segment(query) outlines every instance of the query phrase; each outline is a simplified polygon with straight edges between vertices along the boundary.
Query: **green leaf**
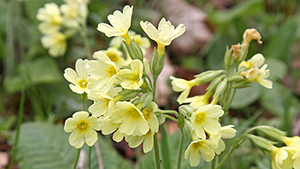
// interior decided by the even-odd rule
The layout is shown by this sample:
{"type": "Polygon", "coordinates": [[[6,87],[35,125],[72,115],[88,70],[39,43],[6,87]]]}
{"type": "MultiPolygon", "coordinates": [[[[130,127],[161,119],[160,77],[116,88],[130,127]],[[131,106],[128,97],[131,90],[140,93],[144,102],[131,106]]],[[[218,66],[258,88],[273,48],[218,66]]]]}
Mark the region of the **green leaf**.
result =
{"type": "Polygon", "coordinates": [[[275,58],[277,58],[285,60],[290,53],[290,50],[293,43],[296,37],[296,30],[298,29],[299,25],[298,17],[294,17],[294,18],[287,19],[286,21],[273,36],[266,46],[262,52],[266,58],[270,57],[275,58]]]}
{"type": "Polygon", "coordinates": [[[37,59],[33,61],[22,62],[18,67],[18,71],[16,75],[9,77],[5,79],[4,86],[7,90],[7,91],[11,93],[15,92],[20,91],[22,87],[27,87],[39,84],[52,83],[59,82],[62,78],[62,74],[59,70],[57,64],[54,60],[54,59],[47,57],[43,57],[37,59]]]}
{"type": "Polygon", "coordinates": [[[283,117],[285,113],[289,113],[291,117],[288,118],[290,118],[294,116],[300,110],[299,101],[297,98],[293,97],[290,98],[289,95],[289,89],[285,88],[282,84],[276,83],[274,83],[272,89],[264,89],[260,99],[260,103],[261,102],[263,107],[269,110],[271,113],[280,117],[283,117]],[[288,110],[288,112],[284,112],[287,110],[288,110]],[[287,109],[286,106],[289,106],[287,109]],[[289,105],[286,104],[289,103],[289,105]]]}
{"type": "Polygon", "coordinates": [[[246,1],[242,2],[244,3],[240,3],[234,7],[228,10],[226,10],[215,12],[209,14],[209,19],[213,22],[217,23],[218,24],[228,24],[232,23],[234,19],[244,16],[248,16],[252,14],[256,14],[263,11],[264,9],[264,7],[263,0],[250,0],[246,1]]]}
{"type": "Polygon", "coordinates": [[[270,81],[283,80],[284,78],[287,73],[287,69],[288,69],[286,64],[282,61],[278,59],[274,58],[267,58],[266,60],[266,64],[268,65],[267,69],[270,69],[270,75],[268,79],[272,80],[270,81]]]}
{"type": "Polygon", "coordinates": [[[239,89],[237,89],[235,96],[231,105],[231,108],[237,109],[242,108],[248,106],[257,100],[260,96],[262,92],[262,88],[264,87],[260,86],[257,82],[254,82],[251,87],[239,89]]]}
{"type": "MultiPolygon", "coordinates": [[[[64,132],[62,125],[55,125],[50,123],[34,122],[22,124],[17,152],[17,158],[20,168],[25,169],[69,169],[73,168],[73,162],[74,162],[77,150],[73,147],[69,145],[68,140],[69,134],[64,132]]],[[[104,168],[117,169],[125,169],[132,168],[132,165],[121,157],[112,146],[109,142],[102,137],[99,137],[98,142],[100,149],[102,157],[104,168]]],[[[98,165],[94,149],[92,146],[91,159],[92,163],[91,164],[92,168],[98,168],[98,165]]],[[[83,149],[87,154],[87,146],[84,146],[83,149]]]]}

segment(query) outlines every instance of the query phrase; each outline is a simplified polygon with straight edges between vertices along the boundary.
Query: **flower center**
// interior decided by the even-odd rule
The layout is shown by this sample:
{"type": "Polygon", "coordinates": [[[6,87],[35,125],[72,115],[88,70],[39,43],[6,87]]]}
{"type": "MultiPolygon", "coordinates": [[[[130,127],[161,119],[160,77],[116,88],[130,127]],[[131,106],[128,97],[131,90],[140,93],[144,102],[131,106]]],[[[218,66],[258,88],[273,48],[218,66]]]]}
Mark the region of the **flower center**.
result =
{"type": "Polygon", "coordinates": [[[77,127],[80,131],[84,131],[88,129],[88,123],[85,121],[84,120],[80,121],[77,125],[77,127]]]}
{"type": "Polygon", "coordinates": [[[79,81],[79,86],[84,89],[88,87],[87,86],[88,82],[84,79],[83,79],[79,81]]]}
{"type": "Polygon", "coordinates": [[[60,15],[56,14],[52,16],[51,19],[51,24],[56,25],[60,25],[62,21],[62,17],[61,19],[60,15]]]}
{"type": "Polygon", "coordinates": [[[205,122],[205,115],[206,117],[205,113],[201,112],[199,113],[197,113],[195,120],[196,123],[203,123],[204,120],[205,122]]]}

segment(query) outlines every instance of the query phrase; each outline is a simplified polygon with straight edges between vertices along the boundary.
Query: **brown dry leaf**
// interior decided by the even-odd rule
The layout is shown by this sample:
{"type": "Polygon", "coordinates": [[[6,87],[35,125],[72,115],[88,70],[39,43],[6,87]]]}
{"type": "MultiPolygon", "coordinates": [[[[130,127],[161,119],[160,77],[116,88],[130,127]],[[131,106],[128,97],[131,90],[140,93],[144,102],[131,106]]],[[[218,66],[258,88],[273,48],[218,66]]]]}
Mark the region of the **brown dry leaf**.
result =
{"type": "Polygon", "coordinates": [[[173,53],[179,54],[188,55],[192,52],[197,51],[203,47],[205,43],[209,41],[212,36],[211,30],[209,28],[207,24],[207,18],[205,13],[198,8],[184,1],[180,0],[163,0],[161,3],[161,10],[163,14],[166,19],[171,21],[173,25],[177,26],[182,23],[186,26],[186,32],[181,36],[173,41],[170,47],[173,53]]]}

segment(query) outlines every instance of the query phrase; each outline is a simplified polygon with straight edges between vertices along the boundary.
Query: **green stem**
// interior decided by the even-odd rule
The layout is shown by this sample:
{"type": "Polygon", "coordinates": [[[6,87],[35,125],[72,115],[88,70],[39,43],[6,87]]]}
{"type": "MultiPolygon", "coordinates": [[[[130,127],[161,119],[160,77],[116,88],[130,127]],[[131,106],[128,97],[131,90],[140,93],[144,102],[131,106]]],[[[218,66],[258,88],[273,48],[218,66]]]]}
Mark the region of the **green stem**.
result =
{"type": "Polygon", "coordinates": [[[20,103],[18,117],[16,132],[13,148],[12,146],[12,153],[10,161],[8,168],[9,169],[11,169],[14,162],[15,156],[16,153],[19,140],[20,130],[20,128],[22,121],[25,100],[25,93],[23,88],[22,91],[20,103]]]}
{"type": "Polygon", "coordinates": [[[81,148],[80,147],[77,151],[77,153],[74,165],[73,169],[76,169],[79,158],[81,148]]]}
{"type": "Polygon", "coordinates": [[[157,133],[155,133],[153,137],[154,137],[154,147],[155,159],[156,169],[160,169],[161,168],[160,163],[160,155],[159,151],[158,138],[157,133]]]}
{"type": "Polygon", "coordinates": [[[184,133],[183,128],[180,128],[180,132],[181,136],[180,139],[179,148],[177,162],[177,169],[180,169],[181,167],[182,156],[183,150],[184,137],[184,133]]]}
{"type": "Polygon", "coordinates": [[[163,114],[162,116],[170,119],[176,122],[178,122],[178,119],[175,118],[169,115],[167,115],[163,114]]]}
{"type": "Polygon", "coordinates": [[[14,32],[14,15],[15,1],[17,0],[12,0],[7,2],[7,10],[8,8],[7,19],[6,29],[7,31],[6,46],[7,50],[6,51],[6,57],[4,58],[5,62],[4,67],[4,77],[8,77],[9,76],[13,73],[14,67],[15,54],[14,37],[15,33],[14,32]]]}
{"type": "Polygon", "coordinates": [[[217,154],[213,160],[212,159],[211,165],[211,169],[215,169],[217,161],[217,156],[218,158],[217,154]]]}

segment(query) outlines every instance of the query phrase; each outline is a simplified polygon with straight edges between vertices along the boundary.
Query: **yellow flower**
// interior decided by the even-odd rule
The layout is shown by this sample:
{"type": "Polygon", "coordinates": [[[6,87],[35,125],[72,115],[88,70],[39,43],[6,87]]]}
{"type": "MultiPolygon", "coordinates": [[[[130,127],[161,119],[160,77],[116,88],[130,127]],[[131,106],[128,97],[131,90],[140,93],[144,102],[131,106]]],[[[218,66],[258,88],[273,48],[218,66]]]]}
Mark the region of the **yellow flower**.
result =
{"type": "Polygon", "coordinates": [[[109,25],[105,23],[99,23],[97,29],[99,31],[105,33],[106,36],[109,37],[117,36],[121,36],[127,41],[125,42],[130,42],[130,38],[128,34],[128,29],[130,28],[131,24],[131,20],[133,8],[127,5],[123,8],[123,13],[122,13],[118,10],[114,11],[114,13],[109,15],[108,18],[109,21],[112,26],[109,25]]]}
{"type": "Polygon", "coordinates": [[[293,155],[292,160],[294,160],[294,161],[293,165],[294,169],[300,169],[300,149],[298,149],[298,151],[293,155]]]}
{"type": "Polygon", "coordinates": [[[88,99],[94,101],[94,103],[89,107],[89,111],[91,112],[93,116],[97,117],[101,116],[105,116],[108,113],[114,110],[114,108],[115,102],[114,97],[118,95],[118,94],[122,89],[119,87],[112,87],[110,90],[106,91],[105,91],[98,89],[93,89],[89,92],[88,97],[88,99]]]}
{"type": "Polygon", "coordinates": [[[149,131],[149,127],[148,123],[144,117],[143,114],[136,106],[129,102],[117,102],[116,104],[116,108],[113,112],[111,116],[112,122],[116,124],[120,123],[119,130],[120,132],[125,134],[126,135],[131,135],[135,133],[139,133],[143,135],[147,133],[149,131]]]}
{"type": "Polygon", "coordinates": [[[85,111],[80,111],[73,114],[72,118],[68,118],[65,122],[64,128],[65,132],[72,132],[70,136],[69,137],[69,143],[73,146],[78,149],[82,147],[84,143],[84,142],[90,146],[91,146],[98,140],[97,132],[95,132],[100,130],[100,123],[98,122],[96,117],[90,116],[89,118],[89,113],[85,111]]]}
{"type": "Polygon", "coordinates": [[[223,139],[227,139],[235,137],[236,130],[232,128],[235,125],[229,125],[227,126],[221,127],[220,132],[215,135],[211,135],[209,136],[209,140],[210,140],[217,144],[214,146],[212,146],[213,149],[216,154],[219,154],[225,150],[226,146],[223,140],[223,139]]]}
{"type": "Polygon", "coordinates": [[[200,108],[200,107],[208,104],[209,103],[209,99],[212,94],[211,92],[207,92],[203,95],[201,95],[192,97],[185,99],[186,100],[182,103],[190,103],[190,107],[191,105],[192,107],[198,109],[196,108],[200,108]]]}
{"type": "Polygon", "coordinates": [[[198,108],[196,112],[192,114],[191,119],[192,130],[194,130],[195,134],[201,139],[206,139],[206,135],[205,132],[206,132],[211,135],[215,135],[216,134],[220,131],[221,127],[221,126],[217,119],[215,119],[221,117],[224,113],[221,106],[208,104],[198,108]]]}
{"type": "MultiPolygon", "coordinates": [[[[111,47],[106,50],[101,50],[101,52],[105,53],[110,59],[111,61],[115,62],[118,67],[124,66],[125,64],[125,60],[122,56],[122,52],[117,49],[113,47],[111,47]]],[[[96,58],[97,60],[97,56],[95,56],[96,58]]]]}
{"type": "Polygon", "coordinates": [[[212,141],[206,140],[197,139],[197,140],[191,142],[186,151],[185,152],[185,158],[186,160],[189,156],[190,165],[193,167],[198,166],[200,162],[200,154],[201,154],[205,161],[209,162],[213,159],[215,155],[214,151],[211,146],[216,145],[212,141]]]}
{"type": "Polygon", "coordinates": [[[256,67],[260,67],[264,64],[265,60],[264,56],[262,54],[258,53],[259,54],[255,54],[252,58],[247,61],[242,61],[239,66],[239,68],[244,68],[242,67],[246,68],[246,70],[252,69],[252,68],[256,66],[256,67]]]}
{"type": "Polygon", "coordinates": [[[44,34],[57,32],[59,29],[62,22],[62,19],[60,10],[57,4],[53,3],[49,3],[45,4],[44,8],[42,8],[38,9],[37,18],[40,21],[42,21],[42,23],[40,23],[38,27],[40,31],[44,34]]]}
{"type": "Polygon", "coordinates": [[[289,147],[295,147],[300,148],[300,137],[299,136],[289,137],[285,137],[284,135],[283,140],[283,142],[289,147]]]}
{"type": "Polygon", "coordinates": [[[147,21],[145,22],[141,21],[140,24],[145,33],[153,40],[157,42],[158,47],[157,48],[159,57],[164,51],[164,47],[170,45],[171,41],[183,34],[185,32],[186,28],[183,24],[178,25],[176,28],[172,25],[170,21],[166,21],[165,17],[160,20],[157,30],[151,23],[147,21]]]}
{"type": "Polygon", "coordinates": [[[129,147],[134,148],[138,147],[143,141],[143,152],[146,153],[152,150],[153,146],[153,135],[156,133],[154,132],[150,129],[145,135],[139,136],[138,135],[136,136],[128,135],[130,136],[125,136],[126,143],[127,141],[129,146],[129,147]]]}
{"type": "Polygon", "coordinates": [[[185,80],[180,78],[176,78],[172,76],[169,78],[173,81],[171,82],[173,90],[177,92],[181,92],[182,90],[182,92],[178,98],[177,101],[180,103],[178,104],[182,104],[186,99],[187,98],[192,87],[201,83],[202,82],[200,82],[195,79],[194,79],[190,81],[185,80]]]}
{"type": "Polygon", "coordinates": [[[119,77],[121,81],[121,86],[126,89],[138,89],[143,83],[143,77],[142,79],[143,73],[143,63],[139,60],[132,60],[130,64],[131,68],[131,70],[127,69],[120,70],[119,77]]]}
{"type": "Polygon", "coordinates": [[[278,148],[274,146],[273,146],[269,148],[271,148],[271,152],[269,152],[269,154],[272,158],[272,169],[291,169],[293,168],[293,164],[292,155],[293,149],[288,147],[284,147],[278,148]]]}
{"type": "Polygon", "coordinates": [[[97,58],[97,60],[94,60],[90,61],[89,65],[89,71],[91,78],[91,80],[97,80],[97,82],[92,82],[95,83],[94,87],[99,88],[100,88],[105,91],[109,90],[113,85],[119,73],[119,70],[115,63],[110,60],[106,54],[100,51],[93,53],[93,58],[97,58]]]}
{"type": "Polygon", "coordinates": [[[66,40],[67,38],[63,33],[57,32],[55,33],[48,34],[44,35],[41,39],[41,42],[44,48],[49,49],[49,54],[54,57],[63,56],[65,53],[67,48],[67,44],[66,40]]]}
{"type": "Polygon", "coordinates": [[[63,24],[68,27],[72,27],[76,28],[79,27],[79,24],[77,20],[76,20],[78,13],[78,4],[74,2],[68,2],[70,3],[62,4],[60,8],[62,12],[63,16],[63,24]]]}
{"type": "Polygon", "coordinates": [[[255,66],[249,70],[242,72],[241,75],[245,77],[251,81],[252,82],[256,81],[263,86],[267,88],[271,89],[273,84],[272,81],[271,81],[265,78],[268,78],[270,74],[269,69],[265,69],[267,68],[267,64],[266,64],[260,69],[259,69],[255,66]]]}
{"type": "Polygon", "coordinates": [[[73,84],[71,84],[69,86],[72,91],[79,94],[88,93],[89,93],[89,89],[87,87],[88,82],[87,79],[89,75],[88,72],[88,60],[86,60],[78,59],[75,64],[75,72],[74,70],[70,68],[66,68],[65,71],[64,76],[66,79],[67,80],[73,84]]]}

